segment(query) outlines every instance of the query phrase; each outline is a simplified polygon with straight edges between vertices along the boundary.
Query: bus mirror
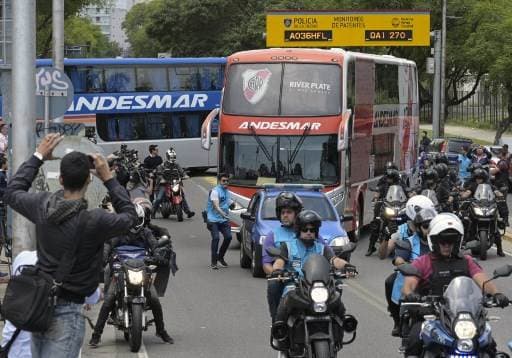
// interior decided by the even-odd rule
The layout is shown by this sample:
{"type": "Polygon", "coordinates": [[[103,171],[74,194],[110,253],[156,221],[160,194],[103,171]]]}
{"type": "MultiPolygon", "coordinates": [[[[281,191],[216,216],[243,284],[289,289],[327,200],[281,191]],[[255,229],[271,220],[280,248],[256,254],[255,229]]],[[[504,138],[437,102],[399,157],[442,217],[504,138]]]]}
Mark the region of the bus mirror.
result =
{"type": "Polygon", "coordinates": [[[208,115],[204,121],[201,128],[201,147],[206,150],[210,150],[211,144],[211,125],[213,121],[217,116],[220,110],[219,108],[214,108],[208,115]]]}
{"type": "Polygon", "coordinates": [[[349,109],[343,113],[342,119],[339,126],[338,133],[338,140],[337,147],[338,151],[343,151],[347,149],[348,147],[348,142],[350,137],[350,133],[349,131],[351,126],[351,122],[350,120],[352,115],[352,111],[353,110],[349,109]]]}

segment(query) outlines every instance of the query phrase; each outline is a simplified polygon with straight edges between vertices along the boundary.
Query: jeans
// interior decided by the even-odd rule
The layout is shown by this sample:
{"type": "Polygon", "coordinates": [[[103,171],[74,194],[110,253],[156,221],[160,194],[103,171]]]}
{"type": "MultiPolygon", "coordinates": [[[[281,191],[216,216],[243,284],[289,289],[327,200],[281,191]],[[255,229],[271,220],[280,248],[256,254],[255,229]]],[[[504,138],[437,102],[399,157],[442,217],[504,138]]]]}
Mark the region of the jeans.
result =
{"type": "Polygon", "coordinates": [[[231,232],[231,228],[229,222],[225,221],[226,222],[211,222],[211,231],[210,229],[212,239],[211,246],[211,263],[216,264],[219,259],[223,259],[226,252],[232,239],[231,232]],[[224,239],[219,251],[218,249],[220,237],[219,232],[223,235],[224,239]]]}
{"type": "Polygon", "coordinates": [[[83,304],[69,303],[56,305],[52,322],[48,330],[44,332],[32,333],[32,358],[73,358],[79,356],[85,333],[85,322],[82,313],[82,308],[83,304]]]}
{"type": "Polygon", "coordinates": [[[267,286],[267,299],[272,322],[274,322],[276,317],[277,311],[285,286],[284,282],[278,281],[268,281],[267,286]]]}

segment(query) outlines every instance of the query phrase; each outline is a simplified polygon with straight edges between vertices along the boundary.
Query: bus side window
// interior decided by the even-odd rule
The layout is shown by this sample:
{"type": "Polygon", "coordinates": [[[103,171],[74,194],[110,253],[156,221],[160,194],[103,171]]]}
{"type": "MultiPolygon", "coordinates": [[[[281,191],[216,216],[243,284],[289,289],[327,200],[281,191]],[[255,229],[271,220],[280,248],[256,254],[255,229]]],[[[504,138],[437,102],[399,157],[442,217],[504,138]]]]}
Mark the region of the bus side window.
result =
{"type": "Polygon", "coordinates": [[[356,101],[355,100],[356,95],[355,86],[355,64],[354,60],[350,60],[347,70],[347,109],[354,109],[356,101]]]}
{"type": "Polygon", "coordinates": [[[375,63],[375,104],[399,104],[398,67],[397,65],[375,63]]]}

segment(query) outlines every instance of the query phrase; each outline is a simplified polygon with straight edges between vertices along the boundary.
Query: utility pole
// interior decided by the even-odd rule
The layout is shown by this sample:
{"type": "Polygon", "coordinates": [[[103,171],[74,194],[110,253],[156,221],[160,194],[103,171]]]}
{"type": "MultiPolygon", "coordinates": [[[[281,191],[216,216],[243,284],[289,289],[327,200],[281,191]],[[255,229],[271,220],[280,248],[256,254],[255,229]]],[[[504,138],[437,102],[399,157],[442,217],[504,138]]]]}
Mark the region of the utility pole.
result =
{"type": "Polygon", "coordinates": [[[435,138],[440,137],[441,127],[440,117],[442,112],[441,101],[441,92],[442,94],[441,85],[441,53],[442,43],[441,45],[442,37],[440,30],[433,31],[434,45],[434,84],[433,91],[432,114],[433,133],[432,137],[435,138]]]}
{"type": "MultiPolygon", "coordinates": [[[[35,150],[35,94],[36,88],[35,84],[36,34],[36,0],[12,0],[13,20],[12,78],[12,135],[10,139],[13,143],[12,160],[12,172],[16,171],[19,167],[35,150]]],[[[13,257],[23,250],[33,250],[35,246],[35,226],[18,213],[14,212],[12,227],[13,257]]]]}
{"type": "Polygon", "coordinates": [[[440,124],[439,128],[440,130],[439,134],[442,138],[444,136],[445,116],[446,101],[445,94],[445,82],[446,50],[446,28],[447,6],[446,1],[448,0],[443,0],[442,7],[442,40],[441,63],[441,81],[440,104],[441,108],[440,115],[440,124]]]}
{"type": "MultiPolygon", "coordinates": [[[[52,30],[53,52],[52,50],[53,67],[54,67],[64,72],[64,0],[52,0],[52,30]]],[[[54,119],[54,123],[63,123],[63,116],[54,119]]],[[[45,123],[45,134],[48,133],[48,125],[49,124],[45,123]]]]}

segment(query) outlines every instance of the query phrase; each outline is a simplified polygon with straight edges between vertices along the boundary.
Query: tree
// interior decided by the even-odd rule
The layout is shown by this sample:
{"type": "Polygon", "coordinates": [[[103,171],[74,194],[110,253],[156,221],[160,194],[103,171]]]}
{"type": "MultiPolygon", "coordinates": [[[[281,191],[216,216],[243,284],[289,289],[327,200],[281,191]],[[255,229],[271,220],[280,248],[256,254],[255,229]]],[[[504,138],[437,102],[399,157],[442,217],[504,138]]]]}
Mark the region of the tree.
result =
{"type": "Polygon", "coordinates": [[[85,18],[75,16],[67,19],[65,23],[65,46],[82,45],[86,45],[88,48],[88,56],[95,57],[114,57],[120,55],[121,52],[119,47],[116,43],[110,42],[106,36],[102,34],[100,28],[96,25],[92,24],[90,20],[85,18]]]}
{"type": "MultiPolygon", "coordinates": [[[[157,1],[153,1],[148,3],[140,3],[133,6],[128,13],[122,25],[127,37],[129,43],[130,43],[132,52],[135,57],[155,57],[160,50],[160,47],[158,42],[149,37],[146,31],[147,26],[150,22],[149,16],[151,9],[155,7],[157,1]]],[[[164,48],[162,51],[168,50],[164,48]]]]}
{"type": "MultiPolygon", "coordinates": [[[[46,58],[51,57],[52,45],[52,0],[37,0],[37,23],[36,27],[37,37],[37,51],[38,57],[46,58]]],[[[64,15],[65,20],[71,17],[76,16],[83,7],[87,5],[96,5],[101,6],[110,2],[112,0],[65,0],[64,15]]]]}

